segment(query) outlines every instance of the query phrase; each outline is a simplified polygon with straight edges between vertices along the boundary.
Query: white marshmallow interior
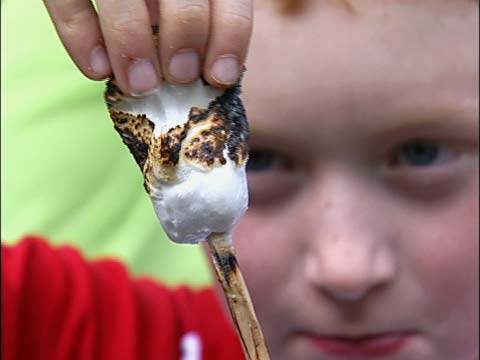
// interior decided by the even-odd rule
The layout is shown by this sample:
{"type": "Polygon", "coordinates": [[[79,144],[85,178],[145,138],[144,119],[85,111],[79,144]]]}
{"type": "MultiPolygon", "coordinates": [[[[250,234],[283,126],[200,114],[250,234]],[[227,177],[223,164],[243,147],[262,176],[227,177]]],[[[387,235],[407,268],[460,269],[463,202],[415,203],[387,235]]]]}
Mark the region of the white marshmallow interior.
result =
{"type": "Polygon", "coordinates": [[[187,122],[189,113],[192,107],[197,107],[206,108],[210,102],[222,93],[222,89],[218,89],[203,84],[200,79],[193,84],[187,86],[175,85],[165,82],[161,82],[159,86],[148,95],[144,97],[132,98],[126,98],[113,106],[113,109],[136,115],[145,114],[155,124],[154,135],[157,136],[178,125],[182,125],[187,122]]]}
{"type": "Polygon", "coordinates": [[[238,168],[235,163],[226,156],[227,164],[209,170],[201,169],[186,164],[180,159],[179,181],[172,184],[165,184],[150,194],[158,216],[165,230],[172,241],[180,243],[197,243],[205,240],[208,235],[213,232],[223,232],[230,233],[248,208],[248,191],[245,171],[244,167],[238,168]]]}

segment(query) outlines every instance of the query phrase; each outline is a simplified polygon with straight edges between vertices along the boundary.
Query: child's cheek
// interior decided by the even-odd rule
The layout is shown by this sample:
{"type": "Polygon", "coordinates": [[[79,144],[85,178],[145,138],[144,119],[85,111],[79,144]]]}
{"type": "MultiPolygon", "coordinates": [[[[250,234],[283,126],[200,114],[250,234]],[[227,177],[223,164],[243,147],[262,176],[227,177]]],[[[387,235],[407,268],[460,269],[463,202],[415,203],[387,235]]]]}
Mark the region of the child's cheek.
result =
{"type": "Polygon", "coordinates": [[[474,197],[463,197],[456,205],[444,210],[440,208],[425,218],[425,225],[420,227],[420,239],[426,239],[419,244],[419,254],[423,254],[423,262],[426,267],[425,271],[435,279],[435,290],[446,298],[455,297],[455,295],[447,293],[445,286],[448,284],[452,292],[463,291],[471,292],[472,286],[477,286],[478,282],[473,280],[478,278],[479,249],[478,208],[478,194],[474,197]]]}
{"type": "Polygon", "coordinates": [[[283,338],[286,325],[290,323],[290,303],[292,299],[285,296],[285,292],[292,284],[300,284],[299,279],[295,278],[295,264],[299,263],[301,254],[298,250],[298,235],[294,234],[295,225],[290,222],[294,221],[287,211],[281,211],[277,209],[259,210],[251,208],[236,227],[233,238],[238,260],[250,292],[258,318],[261,323],[271,351],[283,346],[283,338]]]}
{"type": "Polygon", "coordinates": [[[240,265],[249,283],[256,291],[268,293],[276,283],[276,279],[288,268],[288,261],[284,261],[287,250],[283,238],[288,231],[274,216],[267,216],[259,215],[253,210],[249,210],[236,228],[234,234],[234,244],[236,248],[240,265]]]}
{"type": "Polygon", "coordinates": [[[478,283],[479,251],[478,242],[479,238],[478,227],[478,193],[476,197],[465,196],[454,204],[432,210],[428,214],[424,213],[414,217],[416,222],[411,224],[410,229],[414,229],[410,234],[407,230],[402,239],[409,245],[406,255],[406,270],[425,301],[422,305],[432,332],[437,339],[439,347],[443,347],[445,351],[455,353],[463,347],[468,348],[467,344],[475,344],[478,324],[471,319],[478,319],[478,283]]]}
{"type": "Polygon", "coordinates": [[[298,253],[295,247],[295,235],[291,233],[293,228],[283,214],[274,210],[265,212],[250,209],[235,229],[234,236],[234,244],[236,248],[238,260],[254,299],[256,305],[270,304],[282,290],[291,276],[293,264],[297,261],[298,253]]]}

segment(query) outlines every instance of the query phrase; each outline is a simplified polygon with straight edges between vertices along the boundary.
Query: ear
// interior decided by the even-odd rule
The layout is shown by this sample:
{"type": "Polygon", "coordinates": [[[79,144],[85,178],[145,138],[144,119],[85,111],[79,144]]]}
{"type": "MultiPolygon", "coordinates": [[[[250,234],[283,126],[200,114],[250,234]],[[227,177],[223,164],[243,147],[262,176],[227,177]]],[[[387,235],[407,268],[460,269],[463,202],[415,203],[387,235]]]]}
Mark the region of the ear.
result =
{"type": "Polygon", "coordinates": [[[142,172],[148,155],[149,147],[151,144],[151,139],[153,135],[154,123],[143,114],[141,115],[134,115],[110,109],[110,115],[114,123],[114,128],[120,135],[123,141],[127,146],[134,157],[142,172]]]}

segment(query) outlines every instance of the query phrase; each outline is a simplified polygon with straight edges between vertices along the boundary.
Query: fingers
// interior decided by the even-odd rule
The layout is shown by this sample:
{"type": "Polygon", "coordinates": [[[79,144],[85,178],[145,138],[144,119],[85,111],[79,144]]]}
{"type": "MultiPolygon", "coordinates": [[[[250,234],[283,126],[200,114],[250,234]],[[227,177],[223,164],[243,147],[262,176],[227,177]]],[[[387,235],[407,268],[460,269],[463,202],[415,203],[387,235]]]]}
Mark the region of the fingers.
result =
{"type": "Polygon", "coordinates": [[[81,71],[89,78],[99,80],[113,75],[123,92],[135,95],[147,92],[157,85],[162,76],[171,82],[184,84],[193,81],[201,75],[213,86],[226,87],[235,83],[239,76],[245,59],[252,28],[252,0],[97,0],[98,15],[90,0],[44,0],[61,40],[72,58],[81,71]],[[151,25],[158,23],[160,28],[158,50],[155,46],[151,31],[151,25]]]}
{"type": "Polygon", "coordinates": [[[100,24],[115,77],[121,89],[131,94],[141,94],[147,92],[156,86],[160,77],[160,69],[151,31],[150,17],[144,0],[97,0],[100,24]]]}
{"type": "Polygon", "coordinates": [[[211,0],[211,31],[209,40],[207,53],[204,65],[204,73],[206,80],[214,86],[225,87],[234,84],[240,75],[246,56],[252,29],[252,1],[248,0],[211,0]]]}
{"type": "Polygon", "coordinates": [[[252,29],[252,0],[180,0],[172,1],[164,0],[160,1],[159,18],[159,49],[163,74],[169,82],[186,83],[193,81],[202,73],[205,79],[214,86],[225,87],[232,85],[236,82],[241,72],[245,60],[252,29]]]}
{"type": "Polygon", "coordinates": [[[208,39],[209,29],[209,0],[178,0],[172,1],[164,0],[160,1],[159,34],[159,50],[161,58],[163,73],[166,79],[172,82],[183,83],[188,83],[198,78],[200,74],[208,39]]]}
{"type": "Polygon", "coordinates": [[[111,69],[108,57],[106,52],[102,35],[97,15],[94,8],[89,0],[43,0],[55,26],[57,32],[69,54],[77,66],[85,76],[95,80],[103,79],[111,75],[111,69]]]}

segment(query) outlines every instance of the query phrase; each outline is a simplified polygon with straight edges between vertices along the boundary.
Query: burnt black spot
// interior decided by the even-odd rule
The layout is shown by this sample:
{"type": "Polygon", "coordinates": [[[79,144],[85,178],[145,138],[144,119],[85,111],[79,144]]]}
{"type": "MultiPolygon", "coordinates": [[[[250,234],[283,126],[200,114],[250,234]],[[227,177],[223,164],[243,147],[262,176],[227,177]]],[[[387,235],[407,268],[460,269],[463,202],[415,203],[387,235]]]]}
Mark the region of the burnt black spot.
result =
{"type": "Polygon", "coordinates": [[[238,263],[234,254],[230,253],[230,252],[226,254],[221,254],[214,252],[214,256],[215,260],[218,265],[222,270],[225,278],[226,283],[230,286],[231,286],[231,280],[232,276],[236,271],[237,273],[238,263]]]}
{"type": "Polygon", "coordinates": [[[147,185],[146,181],[144,179],[143,186],[144,188],[148,195],[149,193],[150,195],[150,191],[148,186],[147,185]]]}
{"type": "Polygon", "coordinates": [[[203,151],[207,153],[211,153],[213,151],[213,147],[210,142],[205,142],[207,143],[202,144],[201,148],[202,150],[203,151]]]}
{"type": "Polygon", "coordinates": [[[181,147],[182,142],[185,138],[189,128],[188,123],[184,127],[180,126],[177,126],[168,130],[168,132],[164,135],[162,135],[161,147],[160,148],[160,154],[162,159],[162,164],[167,165],[174,166],[178,164],[181,147]]]}
{"type": "Polygon", "coordinates": [[[244,107],[240,97],[241,91],[241,78],[234,86],[225,90],[223,94],[214,99],[208,106],[208,113],[214,113],[219,117],[223,118],[225,123],[225,127],[229,135],[226,142],[227,143],[228,155],[231,160],[238,164],[240,155],[246,154],[248,151],[247,146],[249,131],[248,123],[244,107]]]}
{"type": "Polygon", "coordinates": [[[181,144],[177,144],[172,147],[171,148],[169,155],[169,160],[171,163],[176,165],[178,163],[180,150],[181,148],[181,144]]]}
{"type": "Polygon", "coordinates": [[[120,88],[117,85],[113,79],[109,79],[107,82],[106,90],[104,96],[108,109],[109,108],[117,102],[118,102],[118,98],[124,96],[124,94],[120,88]]]}
{"type": "Polygon", "coordinates": [[[159,25],[157,24],[155,24],[151,26],[152,30],[152,34],[154,35],[158,35],[159,33],[159,25]]]}
{"type": "Polygon", "coordinates": [[[206,112],[202,112],[204,113],[201,113],[189,116],[189,120],[194,123],[197,123],[201,121],[205,120],[208,115],[208,113],[206,112]]]}
{"type": "Polygon", "coordinates": [[[210,131],[208,130],[203,130],[201,133],[201,135],[206,137],[210,135],[210,131]]]}
{"type": "Polygon", "coordinates": [[[234,254],[230,253],[229,252],[227,259],[229,265],[232,270],[232,272],[235,272],[238,267],[238,263],[234,254]]]}
{"type": "Polygon", "coordinates": [[[205,80],[203,76],[200,77],[203,85],[206,86],[210,86],[210,84],[205,80]]]}
{"type": "Polygon", "coordinates": [[[143,142],[138,139],[127,129],[119,129],[116,125],[115,128],[120,135],[123,141],[127,146],[134,157],[136,162],[142,170],[146,161],[148,155],[149,145],[143,142]]]}

